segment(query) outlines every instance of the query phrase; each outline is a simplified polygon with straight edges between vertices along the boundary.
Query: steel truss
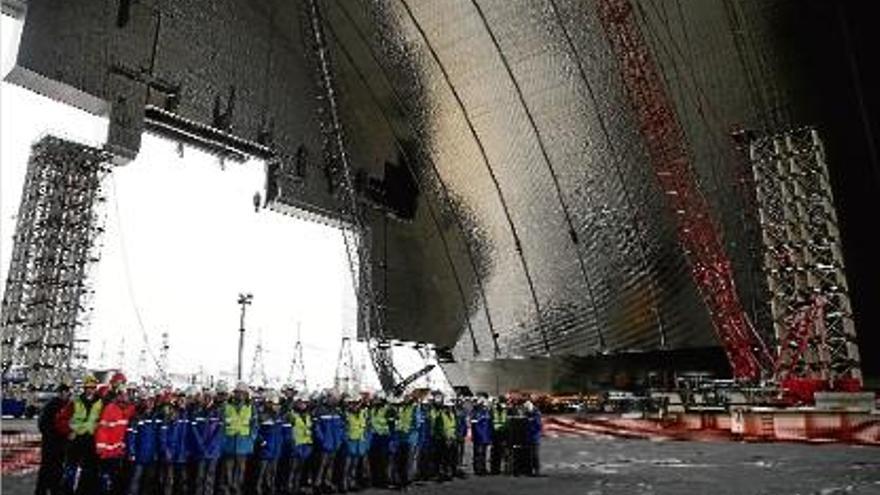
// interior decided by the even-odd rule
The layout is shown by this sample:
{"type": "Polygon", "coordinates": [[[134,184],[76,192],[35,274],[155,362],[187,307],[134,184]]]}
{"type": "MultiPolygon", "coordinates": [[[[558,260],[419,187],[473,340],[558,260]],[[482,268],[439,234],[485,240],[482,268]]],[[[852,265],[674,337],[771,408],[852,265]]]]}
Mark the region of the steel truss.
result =
{"type": "Polygon", "coordinates": [[[98,260],[96,241],[103,229],[97,206],[102,201],[102,182],[109,170],[109,155],[104,151],[48,135],[33,145],[24,184],[14,238],[13,253],[0,315],[2,331],[2,365],[4,373],[23,372],[31,384],[46,386],[70,378],[70,374],[84,366],[86,340],[83,332],[88,314],[89,298],[94,291],[87,284],[89,268],[98,260]]]}
{"type": "Polygon", "coordinates": [[[325,171],[328,181],[329,189],[335,193],[340,201],[343,217],[352,227],[341,229],[358,305],[358,323],[368,347],[369,354],[383,390],[391,393],[400,376],[393,364],[392,351],[385,332],[384,316],[385,306],[378,301],[373,287],[371,269],[372,258],[370,246],[371,241],[362,199],[358,196],[354,181],[354,174],[344,143],[344,134],[337,105],[333,74],[319,6],[317,0],[309,0],[307,7],[309,26],[312,36],[309,42],[323,95],[320,107],[325,171]]]}
{"type": "Polygon", "coordinates": [[[677,236],[690,265],[692,278],[707,308],[719,339],[727,355],[735,378],[744,381],[757,381],[772,373],[773,358],[744,310],[735,285],[731,263],[725,251],[719,226],[712,218],[710,205],[701,191],[692,165],[686,138],[663,80],[642,33],[633,16],[633,7],[629,0],[599,0],[596,5],[599,19],[605,31],[612,52],[618,62],[620,76],[633,110],[651,166],[676,220],[677,236]]]}
{"type": "Polygon", "coordinates": [[[840,236],[822,141],[816,129],[807,127],[753,140],[749,146],[763,241],[763,262],[768,284],[773,328],[778,341],[777,376],[781,383],[803,380],[824,382],[833,389],[857,388],[861,383],[860,361],[842,254],[840,236]]]}

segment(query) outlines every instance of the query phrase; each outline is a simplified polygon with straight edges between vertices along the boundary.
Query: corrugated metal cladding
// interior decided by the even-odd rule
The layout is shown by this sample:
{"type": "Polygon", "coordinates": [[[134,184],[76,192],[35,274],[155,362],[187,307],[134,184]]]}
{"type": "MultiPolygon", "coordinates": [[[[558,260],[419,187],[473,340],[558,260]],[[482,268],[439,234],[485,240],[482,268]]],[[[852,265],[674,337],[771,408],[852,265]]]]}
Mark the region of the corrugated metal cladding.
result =
{"type": "MultiPolygon", "coordinates": [[[[355,165],[380,178],[387,162],[414,178],[418,186],[417,207],[411,218],[372,218],[374,284],[387,311],[388,332],[394,337],[452,346],[461,360],[542,355],[589,355],[604,351],[638,351],[718,345],[706,311],[694,287],[663,198],[646,157],[593,3],[576,0],[386,0],[364,1],[322,0],[320,4],[331,49],[347,145],[355,165]]],[[[749,100],[761,90],[745,68],[754,67],[748,47],[762,46],[761,67],[781,67],[764,35],[776,1],[637,0],[634,13],[664,75],[689,140],[700,185],[712,203],[736,268],[742,301],[763,328],[758,289],[751,226],[738,180],[746,169],[737,156],[729,132],[736,126],[760,128],[766,115],[749,100]],[[750,37],[744,41],[735,27],[738,19],[748,19],[750,37]]],[[[785,85],[782,73],[774,84],[785,85]]]]}

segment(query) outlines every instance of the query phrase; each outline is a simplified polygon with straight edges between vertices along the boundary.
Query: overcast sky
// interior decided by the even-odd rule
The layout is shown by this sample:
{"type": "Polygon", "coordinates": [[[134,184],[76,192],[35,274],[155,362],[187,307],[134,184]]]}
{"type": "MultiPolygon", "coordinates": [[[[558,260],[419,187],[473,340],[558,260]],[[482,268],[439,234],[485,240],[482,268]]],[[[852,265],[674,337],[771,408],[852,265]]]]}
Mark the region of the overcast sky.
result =
{"type": "MultiPolygon", "coordinates": [[[[234,372],[238,336],[239,308],[235,301],[239,292],[254,293],[253,305],[248,308],[245,356],[245,377],[249,369],[259,335],[263,343],[265,367],[268,375],[286,378],[299,323],[310,389],[332,385],[341,335],[354,333],[354,297],[341,234],[337,229],[264,210],[255,213],[251,198],[263,188],[264,170],[262,162],[220,164],[217,158],[188,147],[180,157],[175,143],[145,134],[138,158],[127,166],[116,168],[105,183],[105,234],[101,240],[101,260],[91,274],[96,293],[93,303],[89,359],[91,366],[116,366],[124,349],[124,367],[133,375],[137,370],[145,335],[152,355],[157,357],[163,331],[170,334],[170,371],[185,373],[203,371],[216,375],[234,372]]],[[[106,120],[68,107],[4,82],[0,94],[2,121],[2,163],[0,181],[0,280],[6,281],[16,215],[31,144],[48,132],[98,146],[106,137],[106,120]]],[[[2,74],[6,74],[13,64],[19,26],[7,16],[2,16],[2,74]]],[[[403,373],[414,371],[423,363],[411,352],[399,352],[397,362],[403,373]]],[[[355,346],[356,358],[366,360],[362,347],[355,346]]],[[[375,386],[375,377],[370,370],[370,383],[375,386]]],[[[152,371],[152,358],[148,357],[148,371],[152,371]]]]}

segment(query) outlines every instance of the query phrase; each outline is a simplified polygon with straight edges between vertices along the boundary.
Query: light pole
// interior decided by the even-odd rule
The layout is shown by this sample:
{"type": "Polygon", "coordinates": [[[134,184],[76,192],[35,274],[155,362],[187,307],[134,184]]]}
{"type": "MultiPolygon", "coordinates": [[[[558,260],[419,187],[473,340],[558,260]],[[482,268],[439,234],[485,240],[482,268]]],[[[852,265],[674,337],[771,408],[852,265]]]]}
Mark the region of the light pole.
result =
{"type": "Polygon", "coordinates": [[[249,293],[245,294],[240,293],[237,302],[241,307],[240,322],[240,330],[239,328],[240,335],[238,347],[237,381],[241,381],[242,379],[243,347],[244,347],[245,319],[246,307],[252,303],[253,295],[249,293]]]}

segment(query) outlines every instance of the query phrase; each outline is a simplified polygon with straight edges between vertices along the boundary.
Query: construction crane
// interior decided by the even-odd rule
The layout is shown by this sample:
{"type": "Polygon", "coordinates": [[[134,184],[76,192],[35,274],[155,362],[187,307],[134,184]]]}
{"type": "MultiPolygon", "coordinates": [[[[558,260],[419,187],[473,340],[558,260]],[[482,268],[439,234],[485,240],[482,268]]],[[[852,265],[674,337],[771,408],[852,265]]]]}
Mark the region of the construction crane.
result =
{"type": "Polygon", "coordinates": [[[599,18],[618,63],[622,81],[636,118],[652,167],[676,219],[677,235],[690,265],[692,278],[709,311],[711,319],[731,366],[734,378],[746,382],[755,382],[772,376],[774,360],[765,342],[757,332],[744,309],[737,293],[731,263],[724,249],[718,227],[711,217],[710,205],[699,189],[688,151],[685,135],[676,114],[674,106],[644,38],[633,15],[633,7],[629,0],[598,0],[597,5],[599,18]]]}
{"type": "Polygon", "coordinates": [[[855,336],[841,261],[832,254],[839,250],[838,237],[828,234],[828,225],[836,225],[820,138],[814,129],[791,130],[749,143],[755,184],[760,199],[758,209],[764,226],[765,264],[770,285],[777,288],[771,298],[778,351],[772,354],[750,320],[736,291],[731,263],[722,244],[719,226],[713,221],[709,205],[698,186],[688,152],[685,136],[666,88],[635,18],[630,0],[598,0],[599,17],[619,66],[626,93],[632,106],[654,171],[677,221],[677,236],[690,264],[692,277],[709,311],[714,326],[728,358],[735,380],[752,383],[768,379],[781,387],[784,397],[796,403],[812,403],[814,391],[825,389],[853,391],[861,387],[858,352],[853,343],[855,336]],[[818,223],[788,210],[820,211],[818,223]],[[792,198],[777,197],[779,188],[807,191],[792,198]],[[804,208],[776,208],[778,201],[805,203],[804,208]],[[788,280],[799,272],[804,281],[788,280]],[[799,249],[797,254],[791,252],[793,246],[799,249]]]}
{"type": "Polygon", "coordinates": [[[398,383],[393,388],[393,395],[398,396],[403,394],[407,387],[423,376],[427,375],[437,366],[433,364],[429,364],[405,378],[398,383]]]}

